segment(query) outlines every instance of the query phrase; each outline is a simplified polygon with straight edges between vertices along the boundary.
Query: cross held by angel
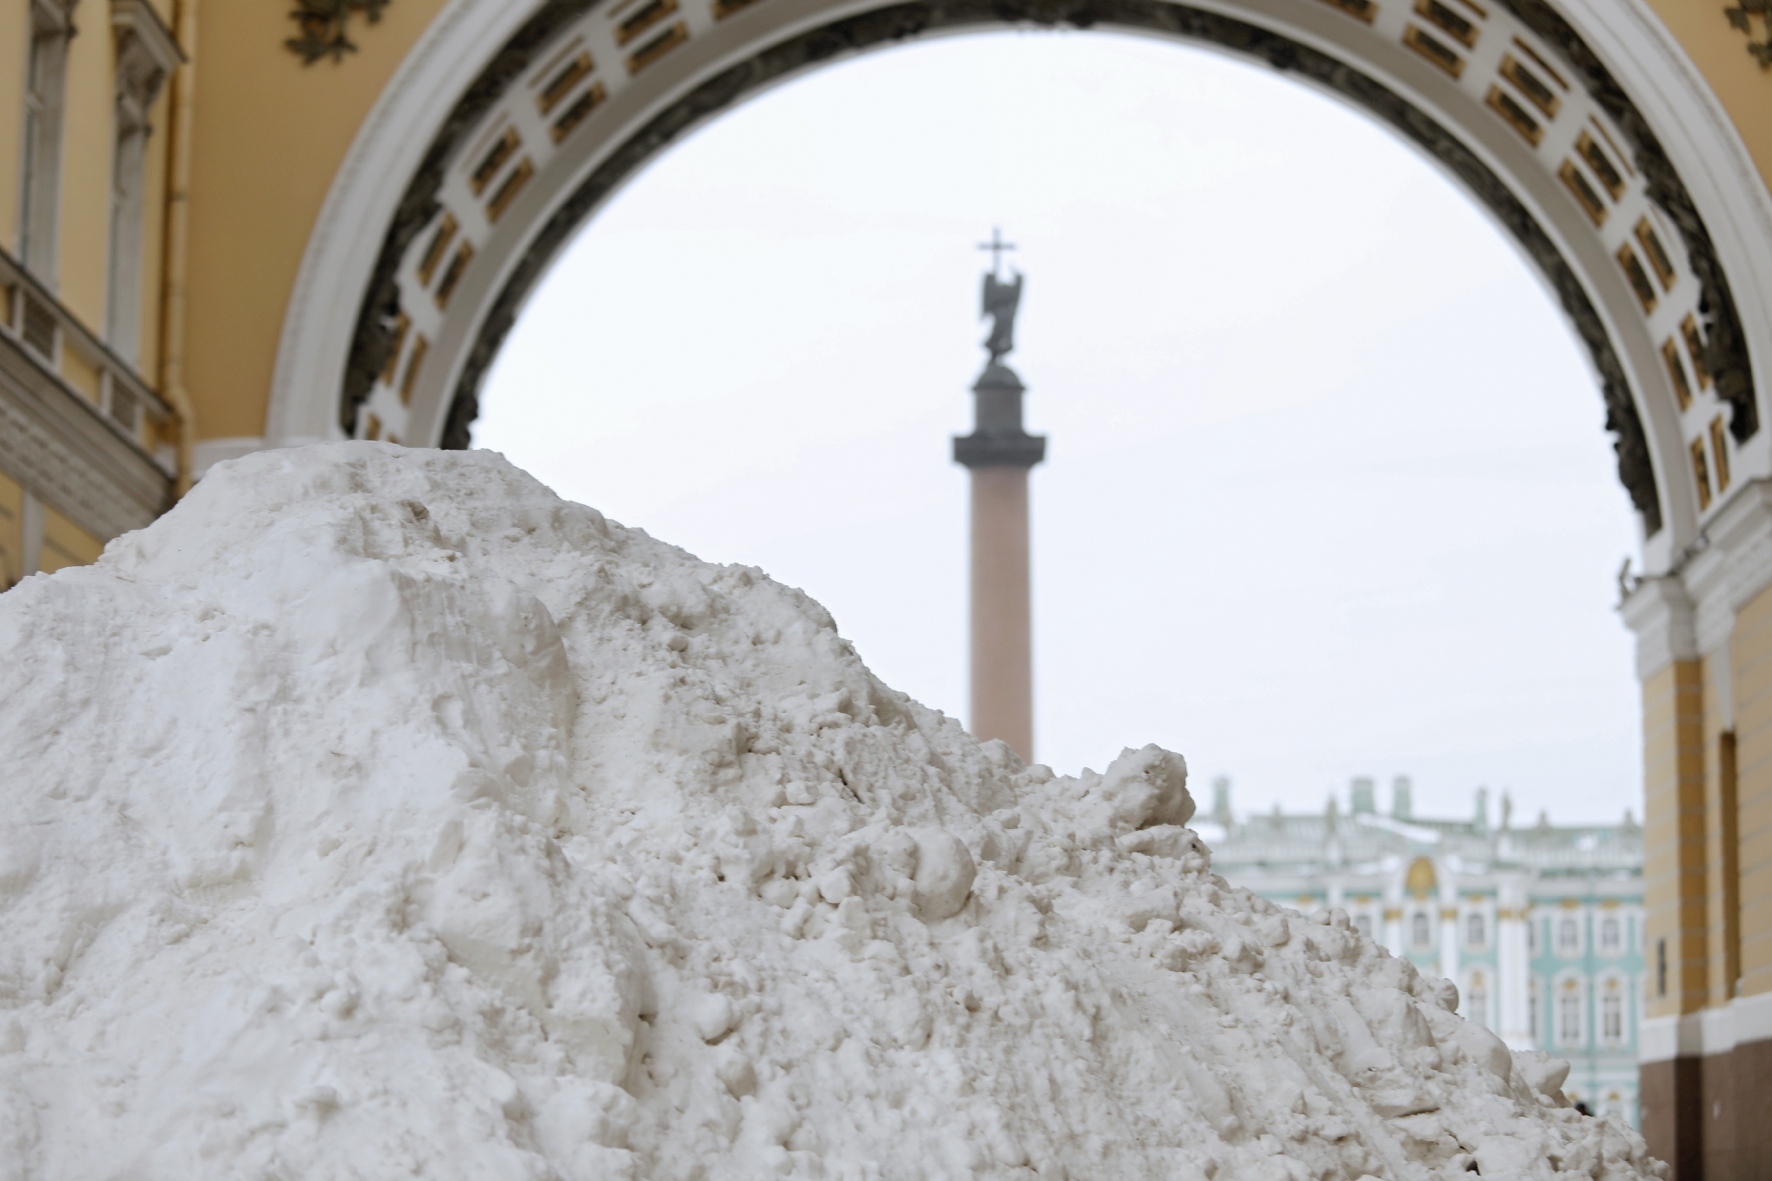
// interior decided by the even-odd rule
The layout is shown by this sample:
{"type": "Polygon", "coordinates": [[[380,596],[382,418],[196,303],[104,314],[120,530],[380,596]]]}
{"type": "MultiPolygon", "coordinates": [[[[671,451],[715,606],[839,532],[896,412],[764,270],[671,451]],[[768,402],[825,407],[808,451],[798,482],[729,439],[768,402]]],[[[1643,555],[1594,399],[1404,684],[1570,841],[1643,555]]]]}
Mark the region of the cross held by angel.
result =
{"type": "Polygon", "coordinates": [[[992,253],[992,269],[984,275],[981,316],[990,316],[994,322],[985,344],[992,366],[1013,349],[1014,322],[1022,291],[1023,277],[1017,270],[1010,282],[999,278],[1000,254],[1015,249],[1014,244],[1002,241],[999,229],[994,228],[992,241],[978,247],[992,253]]]}

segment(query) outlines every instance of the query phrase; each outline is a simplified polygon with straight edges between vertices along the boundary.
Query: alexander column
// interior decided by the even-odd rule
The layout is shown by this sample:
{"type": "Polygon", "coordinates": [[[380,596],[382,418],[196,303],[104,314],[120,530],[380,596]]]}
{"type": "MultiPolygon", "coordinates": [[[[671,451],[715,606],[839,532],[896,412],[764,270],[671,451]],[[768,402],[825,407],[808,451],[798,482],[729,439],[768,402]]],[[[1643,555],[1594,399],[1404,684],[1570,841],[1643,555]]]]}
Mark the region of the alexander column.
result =
{"type": "Polygon", "coordinates": [[[992,242],[979,247],[992,253],[992,267],[983,279],[983,314],[992,317],[993,326],[985,345],[990,358],[973,388],[976,400],[974,433],[953,439],[954,458],[971,472],[970,645],[971,731],[979,740],[1002,739],[1027,763],[1033,760],[1033,732],[1028,471],[1045,457],[1045,437],[1028,434],[1023,428],[1022,397],[1026,387],[1001,358],[1013,349],[1013,327],[1024,280],[1019,271],[1007,282],[1000,277],[1001,252],[1014,249],[994,231],[992,242]]]}

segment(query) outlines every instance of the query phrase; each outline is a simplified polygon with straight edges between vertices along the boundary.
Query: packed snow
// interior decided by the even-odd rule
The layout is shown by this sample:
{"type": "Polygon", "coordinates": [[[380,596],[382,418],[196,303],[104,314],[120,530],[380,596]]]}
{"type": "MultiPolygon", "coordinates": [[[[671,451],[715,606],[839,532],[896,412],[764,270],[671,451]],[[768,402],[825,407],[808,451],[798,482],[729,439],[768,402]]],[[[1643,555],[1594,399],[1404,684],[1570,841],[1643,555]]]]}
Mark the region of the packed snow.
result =
{"type": "Polygon", "coordinates": [[[1577,1113],[1559,1090],[1567,1064],[1524,1053],[1455,1015],[1456,992],[1360,936],[1339,910],[1303,917],[1226,884],[1193,831],[1183,758],[1149,745],[1074,778],[1031,766],[875,680],[817,603],[752,568],[712,565],[555,495],[498,456],[351,443],[259,454],[219,466],[165,519],[111,544],[96,566],[31,578],[0,599],[0,1179],[507,1179],[986,1178],[1261,1181],[1666,1176],[1631,1129],[1577,1113]]]}

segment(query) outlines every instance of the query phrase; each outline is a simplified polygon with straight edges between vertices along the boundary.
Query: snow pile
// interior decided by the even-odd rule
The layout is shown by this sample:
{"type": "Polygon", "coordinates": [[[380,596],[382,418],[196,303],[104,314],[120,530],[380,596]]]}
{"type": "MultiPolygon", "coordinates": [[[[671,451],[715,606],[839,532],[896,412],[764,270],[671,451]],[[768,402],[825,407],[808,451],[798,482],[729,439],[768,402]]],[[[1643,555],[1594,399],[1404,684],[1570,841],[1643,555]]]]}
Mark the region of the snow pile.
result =
{"type": "Polygon", "coordinates": [[[559,498],[496,456],[345,443],[222,464],[170,517],[112,545],[98,566],[27,580],[0,605],[0,1179],[376,1178],[547,1179],[907,1178],[1258,1179],[1665,1176],[1632,1131],[1575,1113],[1558,1091],[1565,1065],[1522,1055],[1451,1014],[1452,992],[1358,936],[1339,912],[1308,920],[1225,885],[1191,831],[1183,760],[1151,746],[1074,779],[1029,767],[874,680],[816,603],[750,569],[713,566],[559,498]]]}

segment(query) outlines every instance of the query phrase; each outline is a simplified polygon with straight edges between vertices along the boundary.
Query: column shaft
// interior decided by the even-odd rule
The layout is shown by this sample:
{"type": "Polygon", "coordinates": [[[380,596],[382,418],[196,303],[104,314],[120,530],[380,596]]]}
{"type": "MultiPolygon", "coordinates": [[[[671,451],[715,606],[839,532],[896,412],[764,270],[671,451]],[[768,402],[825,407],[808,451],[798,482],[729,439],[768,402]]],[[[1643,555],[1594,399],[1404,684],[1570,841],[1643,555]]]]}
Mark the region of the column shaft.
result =
{"type": "Polygon", "coordinates": [[[1025,761],[1033,761],[1033,728],[1028,470],[1024,467],[994,466],[971,469],[971,561],[970,660],[971,732],[981,740],[1001,739],[1025,761]]]}

